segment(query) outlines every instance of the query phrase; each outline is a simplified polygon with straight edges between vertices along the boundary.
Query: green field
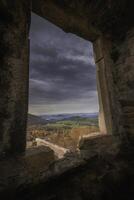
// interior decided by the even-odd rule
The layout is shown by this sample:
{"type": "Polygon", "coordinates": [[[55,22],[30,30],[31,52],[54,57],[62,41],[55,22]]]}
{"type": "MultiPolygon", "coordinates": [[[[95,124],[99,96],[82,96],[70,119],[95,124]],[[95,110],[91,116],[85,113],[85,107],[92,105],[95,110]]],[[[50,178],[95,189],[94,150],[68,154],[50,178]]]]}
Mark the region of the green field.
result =
{"type": "Polygon", "coordinates": [[[59,128],[61,127],[64,128],[71,128],[85,126],[97,126],[98,128],[98,118],[90,118],[92,119],[86,118],[77,117],[67,120],[63,120],[55,122],[52,122],[45,125],[46,129],[47,127],[51,127],[55,128],[53,127],[57,128],[55,127],[59,128]]]}

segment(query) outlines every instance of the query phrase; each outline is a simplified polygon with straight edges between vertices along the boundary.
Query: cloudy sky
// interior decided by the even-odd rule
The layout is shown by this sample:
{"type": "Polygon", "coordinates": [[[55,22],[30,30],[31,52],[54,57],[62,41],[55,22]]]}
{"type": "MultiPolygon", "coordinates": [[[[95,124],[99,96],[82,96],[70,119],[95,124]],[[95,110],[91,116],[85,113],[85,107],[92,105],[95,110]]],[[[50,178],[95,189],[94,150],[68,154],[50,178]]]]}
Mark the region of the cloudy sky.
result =
{"type": "Polygon", "coordinates": [[[62,31],[62,30],[46,20],[34,14],[32,14],[30,37],[31,44],[30,45],[30,73],[29,96],[29,112],[33,114],[46,114],[69,113],[78,113],[82,112],[85,113],[94,112],[98,111],[98,103],[96,87],[96,77],[95,66],[93,56],[92,45],[87,41],[77,36],[70,33],[66,33],[62,31]]]}

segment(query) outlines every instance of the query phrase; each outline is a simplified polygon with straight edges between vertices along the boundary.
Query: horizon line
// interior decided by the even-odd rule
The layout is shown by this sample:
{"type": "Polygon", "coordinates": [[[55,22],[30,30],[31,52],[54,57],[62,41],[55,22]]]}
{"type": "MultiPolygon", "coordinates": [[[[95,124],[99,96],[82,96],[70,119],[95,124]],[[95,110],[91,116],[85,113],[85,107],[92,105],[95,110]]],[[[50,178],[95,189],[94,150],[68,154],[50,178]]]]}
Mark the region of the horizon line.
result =
{"type": "Polygon", "coordinates": [[[28,114],[39,116],[48,115],[61,115],[74,114],[99,114],[99,112],[82,112],[74,113],[76,112],[72,113],[74,112],[70,113],[72,112],[68,113],[49,113],[39,114],[29,113],[28,111],[28,114]]]}

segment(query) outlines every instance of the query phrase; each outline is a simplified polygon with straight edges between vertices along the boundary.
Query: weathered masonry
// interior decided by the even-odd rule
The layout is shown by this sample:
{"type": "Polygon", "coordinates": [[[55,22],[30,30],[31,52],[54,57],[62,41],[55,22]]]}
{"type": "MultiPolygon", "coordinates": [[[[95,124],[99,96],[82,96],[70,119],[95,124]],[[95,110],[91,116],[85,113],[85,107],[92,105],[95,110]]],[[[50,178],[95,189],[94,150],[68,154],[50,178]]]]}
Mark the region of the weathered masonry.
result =
{"type": "MultiPolygon", "coordinates": [[[[8,159],[15,159],[14,156],[18,155],[20,160],[23,153],[25,153],[26,139],[26,129],[28,104],[29,58],[29,32],[31,11],[48,20],[61,28],[66,32],[70,32],[82,37],[92,42],[94,47],[94,54],[97,71],[97,80],[100,109],[100,132],[108,136],[102,136],[102,144],[99,137],[99,145],[104,145],[108,140],[108,144],[114,143],[116,137],[120,144],[119,150],[122,160],[119,162],[124,162],[127,172],[133,165],[133,157],[129,163],[125,160],[128,155],[134,155],[133,145],[134,135],[134,11],[133,13],[134,4],[132,0],[73,0],[23,0],[1,0],[0,3],[0,158],[9,165],[8,159]],[[111,143],[109,143],[109,138],[113,138],[111,143]]],[[[17,183],[21,183],[21,176],[17,175],[17,183]]],[[[10,185],[10,180],[3,187],[4,189],[10,185]]],[[[20,167],[18,165],[15,172],[19,173],[20,167]]],[[[96,142],[90,146],[97,145],[98,138],[96,138],[96,142]]],[[[88,146],[80,148],[85,150],[88,146]]],[[[1,168],[0,173],[4,173],[1,168]]],[[[57,198],[48,198],[52,200],[57,198]]],[[[119,169],[122,170],[121,164],[119,169]]],[[[99,167],[103,168],[103,164],[99,167]]],[[[7,172],[10,174],[10,170],[7,172]]]]}

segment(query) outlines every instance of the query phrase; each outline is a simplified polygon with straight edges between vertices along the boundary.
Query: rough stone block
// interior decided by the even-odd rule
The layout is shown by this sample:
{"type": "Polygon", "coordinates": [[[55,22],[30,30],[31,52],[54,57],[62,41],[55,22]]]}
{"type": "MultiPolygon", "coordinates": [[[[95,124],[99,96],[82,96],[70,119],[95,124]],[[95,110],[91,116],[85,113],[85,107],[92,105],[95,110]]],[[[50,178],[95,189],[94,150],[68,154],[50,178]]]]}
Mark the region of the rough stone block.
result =
{"type": "Polygon", "coordinates": [[[90,158],[95,155],[97,155],[99,156],[103,154],[103,155],[108,154],[116,154],[118,152],[119,148],[119,143],[120,145],[119,138],[116,137],[111,135],[106,135],[96,134],[94,133],[88,137],[84,137],[80,140],[79,144],[79,148],[82,156],[89,158],[90,158]]]}
{"type": "Polygon", "coordinates": [[[33,171],[37,173],[42,169],[42,166],[44,166],[44,169],[48,167],[50,163],[52,163],[53,162],[55,158],[54,157],[54,151],[48,147],[46,147],[42,145],[42,146],[37,147],[33,148],[27,150],[25,156],[23,157],[24,163],[26,167],[29,171],[33,172],[33,171]]]}
{"type": "Polygon", "coordinates": [[[0,194],[1,192],[1,191],[15,189],[19,188],[23,189],[23,187],[27,187],[27,185],[32,184],[38,184],[43,178],[43,174],[49,167],[54,161],[55,157],[54,156],[54,152],[50,149],[47,147],[41,146],[37,148],[32,148],[27,150],[25,154],[25,155],[4,160],[0,161],[0,194]]]}

